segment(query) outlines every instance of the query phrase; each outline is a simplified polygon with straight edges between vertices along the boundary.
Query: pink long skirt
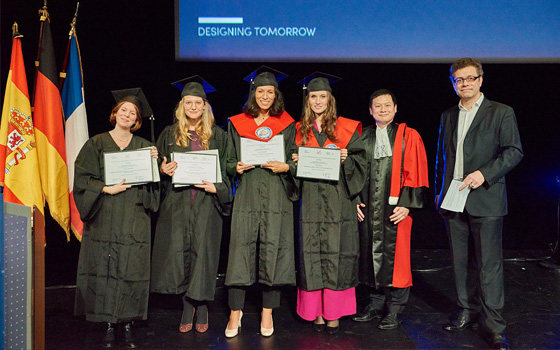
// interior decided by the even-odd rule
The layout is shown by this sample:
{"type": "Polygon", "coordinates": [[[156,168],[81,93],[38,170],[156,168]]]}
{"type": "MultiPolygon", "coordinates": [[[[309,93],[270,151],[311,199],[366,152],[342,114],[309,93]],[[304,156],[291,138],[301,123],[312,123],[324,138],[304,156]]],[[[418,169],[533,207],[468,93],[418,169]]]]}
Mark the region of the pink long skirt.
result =
{"type": "Polygon", "coordinates": [[[345,290],[337,291],[328,289],[324,289],[313,291],[304,291],[298,287],[297,300],[297,312],[299,316],[308,321],[314,321],[318,316],[322,316],[325,320],[336,320],[343,316],[356,314],[356,301],[355,288],[350,288],[345,290]]]}

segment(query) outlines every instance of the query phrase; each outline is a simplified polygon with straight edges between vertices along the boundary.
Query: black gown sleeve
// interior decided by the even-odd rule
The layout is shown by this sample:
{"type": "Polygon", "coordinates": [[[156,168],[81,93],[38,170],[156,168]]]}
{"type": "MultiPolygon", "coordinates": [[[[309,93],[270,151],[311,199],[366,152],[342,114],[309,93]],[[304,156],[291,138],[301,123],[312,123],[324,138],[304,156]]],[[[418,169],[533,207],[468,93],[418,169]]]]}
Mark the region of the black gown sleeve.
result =
{"type": "Polygon", "coordinates": [[[348,151],[348,156],[342,165],[342,170],[344,175],[343,180],[345,183],[347,192],[350,199],[355,197],[362,191],[367,176],[365,152],[364,144],[357,130],[356,130],[346,147],[348,151]]]}
{"type": "Polygon", "coordinates": [[[77,157],[75,163],[75,175],[73,187],[74,199],[82,221],[88,221],[95,217],[101,206],[102,202],[101,198],[103,195],[102,190],[105,185],[102,178],[100,163],[102,155],[102,149],[97,143],[95,138],[91,138],[84,144],[77,157]]]}

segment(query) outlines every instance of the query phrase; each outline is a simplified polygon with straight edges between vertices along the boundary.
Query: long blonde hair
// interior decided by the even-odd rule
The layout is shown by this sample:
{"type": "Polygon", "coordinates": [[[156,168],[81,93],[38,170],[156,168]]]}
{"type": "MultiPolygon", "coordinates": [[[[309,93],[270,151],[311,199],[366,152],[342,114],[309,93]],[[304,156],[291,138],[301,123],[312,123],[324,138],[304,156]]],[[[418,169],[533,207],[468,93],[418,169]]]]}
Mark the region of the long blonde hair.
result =
{"type": "MultiPolygon", "coordinates": [[[[202,114],[201,121],[195,126],[195,132],[199,135],[199,139],[204,149],[209,149],[209,141],[212,135],[212,127],[215,123],[215,119],[210,105],[207,100],[204,100],[205,104],[202,114]]],[[[177,120],[176,137],[175,142],[178,146],[187,147],[192,139],[188,132],[189,128],[189,124],[183,108],[183,99],[181,99],[178,104],[175,110],[175,116],[177,120]]]]}
{"type": "MultiPolygon", "coordinates": [[[[335,130],[337,118],[336,102],[334,96],[328,91],[326,91],[328,100],[327,103],[327,107],[323,115],[321,129],[327,136],[329,140],[336,142],[337,140],[335,133],[335,130]]],[[[309,141],[309,133],[316,118],[315,112],[311,109],[309,101],[309,96],[307,94],[304,113],[301,119],[300,131],[302,134],[303,145],[306,145],[309,141]]]]}

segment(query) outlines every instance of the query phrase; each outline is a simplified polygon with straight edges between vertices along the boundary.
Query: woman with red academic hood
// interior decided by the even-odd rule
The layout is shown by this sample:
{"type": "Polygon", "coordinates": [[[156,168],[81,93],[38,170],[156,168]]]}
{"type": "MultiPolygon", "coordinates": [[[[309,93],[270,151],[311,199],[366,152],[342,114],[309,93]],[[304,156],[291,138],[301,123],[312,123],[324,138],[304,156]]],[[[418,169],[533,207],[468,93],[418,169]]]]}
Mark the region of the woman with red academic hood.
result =
{"type": "MultiPolygon", "coordinates": [[[[308,83],[304,111],[301,122],[296,123],[296,145],[301,146],[340,149],[340,168],[338,181],[311,178],[301,180],[301,195],[298,254],[300,258],[297,304],[297,312],[304,320],[313,321],[313,328],[318,332],[325,330],[331,335],[339,331],[339,317],[356,313],[356,304],[355,287],[358,283],[359,238],[356,217],[356,197],[362,188],[365,180],[365,151],[360,137],[361,122],[337,116],[336,104],[330,84],[341,78],[316,72],[303,80],[304,86],[308,83]]],[[[294,160],[299,160],[298,154],[294,154],[294,160]]]]}
{"type": "Polygon", "coordinates": [[[274,332],[272,316],[272,310],[280,305],[280,285],[295,285],[294,241],[293,228],[293,201],[297,200],[297,192],[293,176],[295,167],[290,155],[295,151],[295,128],[294,121],[284,109],[283,96],[279,90],[275,75],[268,70],[252,77],[253,88],[241,114],[229,118],[227,156],[227,166],[228,174],[233,177],[236,187],[232,216],[229,256],[225,284],[229,286],[228,301],[231,311],[225,334],[228,338],[236,336],[241,326],[246,289],[257,282],[262,289],[263,299],[261,318],[261,336],[270,336],[274,332]],[[262,146],[279,145],[275,150],[282,154],[274,159],[258,159],[258,153],[246,155],[248,145],[258,145],[265,142],[270,143],[262,146]]]}

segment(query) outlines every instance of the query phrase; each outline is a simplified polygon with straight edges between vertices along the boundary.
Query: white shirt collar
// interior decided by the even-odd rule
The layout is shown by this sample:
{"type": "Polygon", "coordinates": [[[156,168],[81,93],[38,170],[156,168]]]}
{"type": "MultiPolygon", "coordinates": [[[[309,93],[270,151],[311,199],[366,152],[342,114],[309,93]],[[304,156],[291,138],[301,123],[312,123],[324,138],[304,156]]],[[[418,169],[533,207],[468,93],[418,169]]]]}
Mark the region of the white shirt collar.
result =
{"type": "MultiPolygon", "coordinates": [[[[479,108],[484,98],[484,94],[482,92],[481,95],[478,100],[474,103],[473,107],[477,109],[479,108]]],[[[459,100],[458,106],[460,110],[464,111],[468,111],[462,104],[461,100],[459,100]]]]}

